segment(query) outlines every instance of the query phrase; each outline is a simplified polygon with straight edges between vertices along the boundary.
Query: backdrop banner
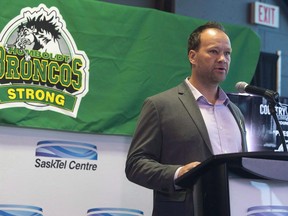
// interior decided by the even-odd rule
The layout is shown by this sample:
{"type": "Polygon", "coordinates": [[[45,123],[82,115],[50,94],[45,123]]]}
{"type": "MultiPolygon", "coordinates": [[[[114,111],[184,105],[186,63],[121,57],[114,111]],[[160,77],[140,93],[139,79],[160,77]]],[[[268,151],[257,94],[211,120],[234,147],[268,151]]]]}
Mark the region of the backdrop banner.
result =
{"type": "MultiPolygon", "coordinates": [[[[249,152],[260,151],[266,151],[276,152],[284,150],[282,140],[278,129],[275,120],[271,114],[269,102],[264,98],[260,96],[246,94],[242,94],[228,94],[229,98],[233,102],[239,107],[245,118],[245,122],[247,133],[247,146],[249,152]]],[[[285,141],[287,148],[288,140],[288,98],[280,97],[277,105],[275,105],[275,109],[277,120],[279,122],[285,141]]]]}
{"type": "MultiPolygon", "coordinates": [[[[73,0],[66,2],[55,0],[49,0],[37,1],[33,0],[19,1],[2,0],[0,5],[5,5],[0,17],[0,122],[5,125],[94,133],[128,135],[132,134],[143,102],[146,97],[165,90],[178,84],[190,74],[190,67],[187,55],[187,40],[190,33],[198,26],[208,21],[167,13],[152,9],[124,6],[92,0],[73,0]]],[[[233,51],[230,73],[227,80],[223,85],[224,91],[233,92],[235,83],[240,80],[250,82],[253,76],[257,64],[260,47],[260,39],[250,28],[223,23],[231,39],[233,51]]]]}
{"type": "Polygon", "coordinates": [[[152,215],[152,191],[132,183],[127,180],[124,173],[125,166],[126,154],[128,150],[131,138],[126,136],[117,136],[88,134],[50,130],[35,129],[15,127],[5,127],[1,126],[0,143],[0,161],[1,165],[0,170],[0,215],[45,216],[101,216],[106,215],[121,216],[125,215],[134,216],[152,215]]]}

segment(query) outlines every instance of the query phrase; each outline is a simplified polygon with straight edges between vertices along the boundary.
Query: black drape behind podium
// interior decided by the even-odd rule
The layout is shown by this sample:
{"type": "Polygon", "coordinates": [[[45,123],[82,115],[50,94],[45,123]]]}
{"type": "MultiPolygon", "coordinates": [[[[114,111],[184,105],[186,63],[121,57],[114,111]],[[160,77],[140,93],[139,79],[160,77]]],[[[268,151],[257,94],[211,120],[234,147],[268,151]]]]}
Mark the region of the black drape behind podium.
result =
{"type": "Polygon", "coordinates": [[[176,180],[176,184],[184,188],[189,188],[193,189],[194,197],[194,203],[190,203],[194,206],[195,212],[194,216],[231,216],[231,209],[234,205],[230,203],[229,194],[229,182],[230,176],[236,175],[241,178],[250,179],[260,179],[278,182],[288,182],[288,154],[283,152],[272,153],[270,152],[250,152],[248,153],[241,153],[217,155],[212,157],[205,161],[176,180]]]}

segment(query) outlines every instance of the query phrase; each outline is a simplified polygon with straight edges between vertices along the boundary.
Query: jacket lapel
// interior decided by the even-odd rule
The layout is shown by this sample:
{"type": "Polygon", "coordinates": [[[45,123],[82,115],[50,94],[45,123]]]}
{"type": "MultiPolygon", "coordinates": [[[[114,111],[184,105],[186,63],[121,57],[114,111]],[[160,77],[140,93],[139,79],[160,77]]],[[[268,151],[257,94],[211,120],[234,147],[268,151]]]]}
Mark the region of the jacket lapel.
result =
{"type": "Polygon", "coordinates": [[[189,114],[192,120],[195,124],[199,131],[204,141],[208,147],[212,154],[213,152],[208,133],[205,123],[200,110],[196,101],[195,98],[187,85],[184,80],[184,82],[179,85],[178,88],[178,96],[183,105],[189,114]]]}
{"type": "Polygon", "coordinates": [[[246,137],[246,131],[245,124],[244,120],[239,117],[240,115],[241,114],[237,114],[236,110],[233,107],[231,103],[232,102],[229,102],[228,107],[235,119],[238,125],[241,132],[242,144],[242,151],[246,152],[248,151],[247,146],[246,139],[245,135],[246,137]]]}

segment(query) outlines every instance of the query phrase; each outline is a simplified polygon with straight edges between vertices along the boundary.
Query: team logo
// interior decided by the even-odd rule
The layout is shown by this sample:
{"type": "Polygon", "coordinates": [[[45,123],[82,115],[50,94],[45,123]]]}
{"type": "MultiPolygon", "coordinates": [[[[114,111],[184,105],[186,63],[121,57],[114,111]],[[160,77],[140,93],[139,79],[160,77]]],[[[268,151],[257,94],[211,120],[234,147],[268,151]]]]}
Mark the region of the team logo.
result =
{"type": "Polygon", "coordinates": [[[12,19],[4,28],[0,34],[0,109],[14,107],[24,107],[35,110],[50,110],[74,117],[76,117],[80,105],[81,99],[88,93],[88,79],[89,61],[84,51],[79,51],[72,37],[66,27],[66,24],[56,7],[47,8],[44,4],[40,4],[38,7],[34,8],[27,7],[22,9],[20,15],[12,19]]]}

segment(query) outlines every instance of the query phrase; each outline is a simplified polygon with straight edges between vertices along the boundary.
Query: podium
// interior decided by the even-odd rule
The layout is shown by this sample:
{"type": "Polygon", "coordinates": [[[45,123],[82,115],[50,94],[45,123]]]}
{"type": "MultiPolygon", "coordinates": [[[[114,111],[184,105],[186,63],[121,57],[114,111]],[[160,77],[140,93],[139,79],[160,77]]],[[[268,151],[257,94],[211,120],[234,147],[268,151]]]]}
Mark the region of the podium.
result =
{"type": "Polygon", "coordinates": [[[288,154],[283,152],[250,152],[246,153],[239,153],[216,155],[211,157],[176,180],[176,185],[185,188],[193,189],[194,204],[194,216],[241,216],[245,215],[249,216],[260,215],[288,215],[288,154]]]}

